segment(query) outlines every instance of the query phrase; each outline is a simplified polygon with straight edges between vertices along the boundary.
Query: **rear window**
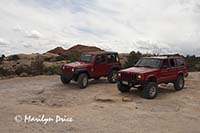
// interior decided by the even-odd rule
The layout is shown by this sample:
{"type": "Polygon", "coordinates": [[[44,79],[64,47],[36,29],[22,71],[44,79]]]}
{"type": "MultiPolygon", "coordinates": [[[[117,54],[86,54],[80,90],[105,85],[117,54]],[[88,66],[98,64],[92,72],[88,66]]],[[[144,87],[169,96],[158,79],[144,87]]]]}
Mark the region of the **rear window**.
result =
{"type": "Polygon", "coordinates": [[[176,59],[177,66],[184,66],[185,65],[185,61],[183,59],[179,58],[176,59]]]}
{"type": "Polygon", "coordinates": [[[175,63],[174,59],[170,59],[170,65],[171,67],[175,67],[175,63]]]}
{"type": "Polygon", "coordinates": [[[109,54],[108,53],[107,58],[108,63],[113,63],[118,62],[118,58],[117,55],[113,54],[109,54]]]}

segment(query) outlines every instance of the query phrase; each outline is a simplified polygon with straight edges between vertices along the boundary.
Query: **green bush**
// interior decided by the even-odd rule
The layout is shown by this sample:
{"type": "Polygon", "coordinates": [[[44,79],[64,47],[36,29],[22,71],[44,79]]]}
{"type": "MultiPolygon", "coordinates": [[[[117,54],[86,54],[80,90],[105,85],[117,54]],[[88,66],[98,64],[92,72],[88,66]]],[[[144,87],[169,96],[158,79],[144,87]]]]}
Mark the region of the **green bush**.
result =
{"type": "Polygon", "coordinates": [[[43,66],[43,61],[39,59],[35,60],[37,61],[32,61],[31,64],[31,74],[34,75],[39,75],[43,74],[44,64],[43,66]]]}
{"type": "Polygon", "coordinates": [[[19,59],[18,55],[10,55],[12,56],[8,56],[8,61],[15,61],[19,60],[19,59]]]}
{"type": "Polygon", "coordinates": [[[61,54],[62,59],[72,62],[77,61],[80,59],[80,54],[74,54],[70,53],[72,54],[62,55],[61,54]]]}
{"type": "Polygon", "coordinates": [[[0,76],[6,76],[13,75],[13,72],[9,71],[8,69],[0,68],[0,76]]]}
{"type": "Polygon", "coordinates": [[[127,61],[124,65],[123,67],[126,68],[134,66],[137,62],[142,56],[142,52],[141,54],[138,50],[138,52],[132,51],[128,57],[127,61]]]}
{"type": "Polygon", "coordinates": [[[31,74],[31,67],[27,65],[22,65],[18,67],[17,68],[15,71],[16,74],[19,75],[23,73],[24,72],[28,74],[31,74]]]}
{"type": "Polygon", "coordinates": [[[44,74],[51,75],[59,74],[60,72],[60,66],[52,65],[54,66],[52,66],[45,68],[44,69],[44,74]]]}

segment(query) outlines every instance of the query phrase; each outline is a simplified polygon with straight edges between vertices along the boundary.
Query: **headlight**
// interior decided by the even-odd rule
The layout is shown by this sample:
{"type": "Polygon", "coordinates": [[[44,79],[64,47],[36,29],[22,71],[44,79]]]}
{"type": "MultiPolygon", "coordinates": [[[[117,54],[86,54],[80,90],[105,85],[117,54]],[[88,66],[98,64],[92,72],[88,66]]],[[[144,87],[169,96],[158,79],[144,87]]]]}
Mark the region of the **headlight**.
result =
{"type": "Polygon", "coordinates": [[[121,75],[121,73],[118,73],[119,78],[121,75]]]}
{"type": "Polygon", "coordinates": [[[139,80],[143,80],[141,79],[143,78],[141,74],[138,74],[136,78],[139,80]]]}
{"type": "Polygon", "coordinates": [[[62,67],[63,71],[65,68],[64,64],[62,67]]]}
{"type": "Polygon", "coordinates": [[[72,72],[76,71],[74,70],[76,69],[72,68],[72,72]]]}

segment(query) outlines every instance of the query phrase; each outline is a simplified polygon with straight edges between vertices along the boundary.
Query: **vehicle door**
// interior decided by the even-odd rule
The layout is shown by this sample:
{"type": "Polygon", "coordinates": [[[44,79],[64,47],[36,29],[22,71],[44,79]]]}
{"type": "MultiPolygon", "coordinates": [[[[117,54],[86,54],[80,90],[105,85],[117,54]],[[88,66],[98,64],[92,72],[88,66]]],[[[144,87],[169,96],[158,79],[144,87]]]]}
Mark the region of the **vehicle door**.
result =
{"type": "Polygon", "coordinates": [[[160,76],[159,81],[161,82],[165,82],[169,81],[170,74],[169,73],[170,68],[169,61],[168,59],[164,59],[162,62],[160,72],[160,76]]]}
{"type": "MultiPolygon", "coordinates": [[[[176,68],[177,74],[180,73],[188,74],[186,73],[188,73],[186,64],[184,60],[185,59],[180,58],[176,58],[176,66],[177,70],[176,68]]],[[[176,74],[176,76],[177,76],[177,75],[176,74]]]]}
{"type": "Polygon", "coordinates": [[[106,75],[106,67],[107,63],[106,62],[105,55],[97,55],[95,59],[94,72],[94,76],[97,77],[106,75]]]}
{"type": "Polygon", "coordinates": [[[176,65],[175,60],[174,58],[170,59],[169,60],[170,67],[169,70],[169,74],[168,72],[169,76],[170,77],[168,77],[170,81],[172,81],[176,79],[178,73],[176,65]]]}
{"type": "Polygon", "coordinates": [[[118,60],[119,60],[116,54],[107,54],[106,57],[107,65],[107,69],[111,69],[110,68],[117,65],[118,64],[118,60]]]}

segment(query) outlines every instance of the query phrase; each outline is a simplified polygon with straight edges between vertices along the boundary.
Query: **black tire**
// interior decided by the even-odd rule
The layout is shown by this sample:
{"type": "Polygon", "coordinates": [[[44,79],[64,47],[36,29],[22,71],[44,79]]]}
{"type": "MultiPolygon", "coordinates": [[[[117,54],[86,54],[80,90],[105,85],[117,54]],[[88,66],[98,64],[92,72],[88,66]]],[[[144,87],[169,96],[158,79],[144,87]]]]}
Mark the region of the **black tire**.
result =
{"type": "Polygon", "coordinates": [[[60,76],[61,82],[64,84],[69,84],[71,80],[72,79],[69,79],[63,76],[60,76]]]}
{"type": "Polygon", "coordinates": [[[119,91],[123,93],[130,91],[131,87],[127,85],[122,84],[122,82],[118,82],[117,85],[119,91]]]}
{"type": "Polygon", "coordinates": [[[84,73],[82,74],[80,74],[78,78],[78,84],[81,89],[83,89],[87,87],[88,83],[88,75],[84,73]]]}
{"type": "Polygon", "coordinates": [[[157,92],[158,88],[157,83],[153,82],[149,82],[144,86],[143,93],[143,97],[147,99],[153,99],[157,96],[157,92]]]}
{"type": "Polygon", "coordinates": [[[174,86],[175,90],[177,90],[178,91],[183,89],[184,88],[185,80],[184,82],[184,77],[181,75],[179,75],[176,80],[175,82],[174,80],[174,86]]]}
{"type": "Polygon", "coordinates": [[[111,83],[116,83],[117,79],[117,71],[115,70],[111,70],[108,75],[108,81],[111,83]]]}
{"type": "Polygon", "coordinates": [[[141,86],[136,89],[140,92],[143,92],[144,87],[142,86],[141,86]]]}

